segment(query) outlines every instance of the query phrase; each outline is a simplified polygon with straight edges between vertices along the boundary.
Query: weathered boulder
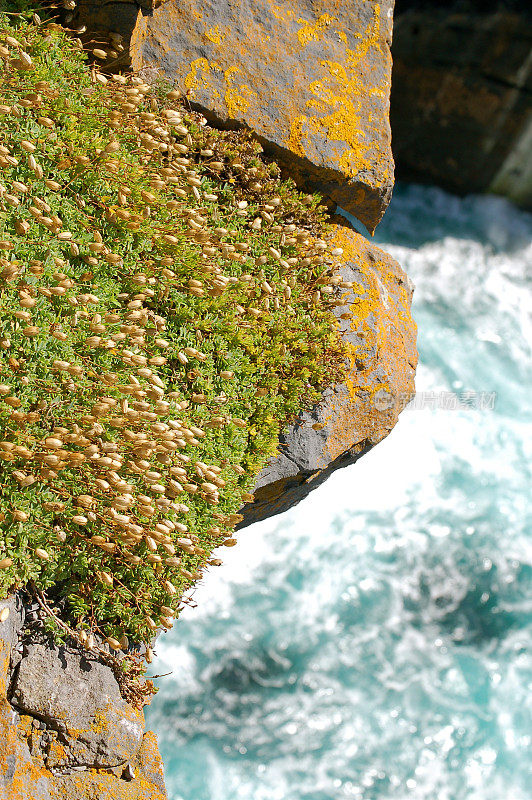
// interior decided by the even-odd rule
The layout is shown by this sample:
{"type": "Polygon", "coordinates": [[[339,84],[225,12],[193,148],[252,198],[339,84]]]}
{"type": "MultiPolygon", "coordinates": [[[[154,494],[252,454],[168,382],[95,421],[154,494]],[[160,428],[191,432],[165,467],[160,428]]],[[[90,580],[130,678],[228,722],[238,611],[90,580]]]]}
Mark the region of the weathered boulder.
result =
{"type": "Polygon", "coordinates": [[[284,0],[235,3],[230,0],[164,0],[158,8],[142,9],[139,4],[81,0],[72,24],[86,24],[90,32],[110,30],[122,34],[126,50],[109,67],[128,58],[135,68],[152,66],[188,95],[189,100],[216,124],[248,126],[300,186],[322,194],[359,218],[370,231],[374,230],[390,201],[394,175],[388,116],[391,66],[392,1],[284,0]]]}
{"type": "Polygon", "coordinates": [[[29,636],[23,632],[24,614],[20,597],[0,602],[0,610],[8,604],[10,615],[0,626],[0,800],[100,800],[105,797],[120,800],[166,800],[161,760],[154,734],[144,732],[144,716],[121,697],[118,685],[109,667],[72,647],[55,647],[49,644],[37,626],[29,636]]]}
{"type": "Polygon", "coordinates": [[[349,369],[347,381],[324,392],[322,403],[310,411],[305,411],[281,438],[279,453],[259,474],[254,491],[255,501],[244,506],[242,527],[286,510],[304,498],[335,470],[353,463],[387,435],[395,425],[399,414],[414,392],[414,378],[417,361],[416,326],[411,316],[410,307],[413,288],[405,273],[390,255],[371,244],[337,217],[332,236],[335,246],[343,249],[343,264],[339,273],[345,281],[354,281],[353,289],[341,291],[339,303],[334,310],[342,336],[349,349],[349,369]]]}
{"type": "Polygon", "coordinates": [[[393,51],[394,59],[391,104],[393,147],[399,177],[438,184],[450,190],[462,193],[492,191],[506,196],[525,207],[532,208],[532,29],[530,5],[523,2],[512,3],[513,12],[493,10],[497,3],[477,3],[465,14],[463,2],[457,12],[458,3],[423,2],[420,8],[409,8],[416,4],[403,1],[396,4],[393,51]]]}
{"type": "Polygon", "coordinates": [[[48,726],[62,735],[48,751],[48,765],[55,767],[77,766],[112,767],[134,760],[140,747],[144,730],[143,713],[134,709],[122,699],[118,685],[110,668],[89,655],[66,647],[53,648],[47,644],[30,644],[25,646],[24,656],[21,660],[13,686],[11,701],[21,711],[45,722],[48,726]]]}

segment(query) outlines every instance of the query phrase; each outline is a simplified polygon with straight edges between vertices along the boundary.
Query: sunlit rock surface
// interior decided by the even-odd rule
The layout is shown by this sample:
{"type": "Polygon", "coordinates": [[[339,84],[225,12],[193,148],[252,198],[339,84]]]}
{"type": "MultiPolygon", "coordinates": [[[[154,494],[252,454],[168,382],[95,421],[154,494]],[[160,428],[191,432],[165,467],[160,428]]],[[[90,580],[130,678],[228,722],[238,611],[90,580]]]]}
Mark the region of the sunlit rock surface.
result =
{"type": "Polygon", "coordinates": [[[0,602],[0,609],[9,608],[9,616],[0,626],[0,797],[4,800],[143,800],[166,800],[162,766],[155,735],[144,731],[144,715],[123,700],[111,669],[97,660],[71,647],[52,647],[39,637],[25,635],[25,625],[35,614],[24,608],[18,598],[0,602]]]}
{"type": "Polygon", "coordinates": [[[389,111],[393,2],[322,0],[253,0],[247,3],[234,3],[229,0],[164,0],[158,5],[81,0],[74,20],[87,25],[89,30],[117,31],[123,36],[126,49],[119,61],[129,60],[135,68],[152,67],[187,94],[188,99],[212,121],[224,125],[243,125],[254,131],[265,146],[300,186],[328,197],[359,218],[370,231],[374,231],[390,200],[394,177],[390,138],[389,111]]]}

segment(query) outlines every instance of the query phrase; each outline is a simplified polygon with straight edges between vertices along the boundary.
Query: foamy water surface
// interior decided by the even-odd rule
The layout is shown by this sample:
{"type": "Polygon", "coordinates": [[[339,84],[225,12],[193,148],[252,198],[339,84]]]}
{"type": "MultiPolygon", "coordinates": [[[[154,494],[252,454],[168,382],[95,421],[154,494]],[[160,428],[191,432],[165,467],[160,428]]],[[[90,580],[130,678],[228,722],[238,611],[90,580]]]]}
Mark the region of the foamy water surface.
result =
{"type": "Polygon", "coordinates": [[[458,199],[435,189],[400,185],[375,240],[396,257],[416,284],[414,312],[419,328],[418,400],[414,409],[405,411],[393,433],[357,464],[340,472],[293,511],[240,532],[238,547],[222,551],[225,566],[212,570],[195,594],[196,609],[187,609],[172,631],[159,640],[154,672],[172,674],[158,681],[161,689],[148,713],[148,722],[159,734],[170,800],[530,800],[532,621],[530,500],[532,435],[531,318],[532,217],[497,198],[477,197],[458,199]],[[437,407],[453,405],[453,395],[467,405],[460,410],[437,407]]]}

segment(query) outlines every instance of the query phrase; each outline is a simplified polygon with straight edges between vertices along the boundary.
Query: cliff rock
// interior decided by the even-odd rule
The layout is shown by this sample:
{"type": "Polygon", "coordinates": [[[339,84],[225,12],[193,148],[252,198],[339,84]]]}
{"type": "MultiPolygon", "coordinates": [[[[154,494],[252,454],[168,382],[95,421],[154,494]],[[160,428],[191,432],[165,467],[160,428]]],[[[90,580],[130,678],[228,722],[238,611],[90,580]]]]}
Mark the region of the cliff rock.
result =
{"type": "Polygon", "coordinates": [[[156,7],[141,4],[81,0],[72,24],[86,24],[90,32],[107,30],[122,34],[126,51],[118,58],[121,64],[127,57],[134,67],[153,67],[181,90],[214,124],[248,126],[300,186],[320,193],[358,217],[371,232],[375,229],[389,202],[393,186],[393,163],[390,144],[389,104],[393,2],[321,0],[258,0],[236,4],[230,0],[165,0],[156,7]]]}
{"type": "Polygon", "coordinates": [[[122,700],[118,684],[110,668],[89,655],[71,647],[54,647],[39,631],[35,609],[25,609],[19,597],[0,602],[0,610],[7,607],[10,613],[6,621],[0,623],[0,796],[4,800],[99,800],[106,797],[115,800],[164,800],[165,794],[161,760],[153,732],[144,733],[143,713],[122,700]],[[25,630],[29,620],[32,629],[25,630]]]}
{"type": "Polygon", "coordinates": [[[453,10],[458,4],[421,3],[419,9],[414,3],[400,2],[396,5],[393,52],[394,59],[391,104],[393,147],[399,177],[437,184],[457,193],[492,191],[504,195],[524,207],[532,208],[532,33],[530,7],[522,3],[511,4],[515,11],[493,10],[497,3],[477,4],[468,12],[453,10]]]}
{"type": "MultiPolygon", "coordinates": [[[[103,67],[111,70],[131,64],[164,76],[184,91],[191,103],[219,125],[249,127],[301,187],[318,192],[356,216],[373,232],[387,207],[394,182],[388,117],[391,64],[390,50],[393,2],[322,0],[250,0],[244,4],[223,0],[122,0],[80,0],[75,10],[64,13],[69,27],[88,25],[82,41],[86,46],[111,51],[103,67]]],[[[70,645],[52,646],[39,627],[39,609],[13,598],[7,604],[11,613],[0,625],[0,799],[9,800],[164,800],[165,795],[162,765],[154,734],[144,731],[143,715],[122,698],[111,667],[70,645]]],[[[335,217],[331,237],[344,256],[337,279],[352,286],[339,288],[333,310],[348,350],[348,380],[326,391],[319,406],[303,413],[281,438],[278,455],[258,476],[254,503],[244,507],[244,524],[281,512],[303,498],[335,469],[351,464],[388,434],[411,395],[416,363],[415,326],[410,313],[412,286],[396,262],[347,226],[345,219],[335,217]]]]}
{"type": "Polygon", "coordinates": [[[413,286],[395,260],[347,226],[337,216],[332,235],[334,246],[343,249],[343,263],[338,275],[346,282],[353,282],[353,288],[341,291],[334,313],[342,336],[348,347],[348,377],[346,381],[325,391],[322,402],[312,410],[303,412],[292,426],[282,435],[278,454],[259,474],[254,491],[255,500],[243,509],[244,518],[240,527],[287,510],[305,497],[334,471],[353,463],[387,435],[396,423],[398,415],[413,394],[415,370],[417,362],[416,327],[410,313],[413,286]]]}
{"type": "MultiPolygon", "coordinates": [[[[2,800],[93,800],[110,797],[119,800],[163,800],[165,796],[162,766],[154,734],[144,731],[143,715],[124,700],[110,667],[72,646],[53,647],[38,631],[38,608],[24,608],[19,600],[9,600],[10,615],[0,626],[0,739],[3,753],[0,757],[0,784],[2,800]]],[[[254,503],[245,506],[243,525],[281,512],[298,502],[337,469],[353,463],[389,433],[413,391],[416,360],[416,328],[410,313],[412,286],[404,272],[392,258],[347,226],[344,219],[336,216],[330,235],[335,247],[343,250],[337,278],[353,286],[338,289],[334,313],[348,350],[348,380],[326,391],[319,406],[303,413],[281,438],[278,455],[258,476],[254,503]]]]}

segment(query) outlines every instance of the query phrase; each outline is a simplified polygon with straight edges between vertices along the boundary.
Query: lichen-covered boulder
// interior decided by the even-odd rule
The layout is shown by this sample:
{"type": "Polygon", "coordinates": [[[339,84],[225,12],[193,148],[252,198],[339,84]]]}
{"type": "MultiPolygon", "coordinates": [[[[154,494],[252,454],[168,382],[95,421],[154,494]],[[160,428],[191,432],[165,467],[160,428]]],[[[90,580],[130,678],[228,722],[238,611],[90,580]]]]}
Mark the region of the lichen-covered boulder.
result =
{"type": "Polygon", "coordinates": [[[19,710],[43,720],[62,735],[58,740],[50,743],[48,758],[50,767],[84,766],[112,767],[125,763],[135,758],[139,750],[144,730],[143,715],[123,700],[116,680],[110,668],[92,657],[64,648],[57,649],[44,644],[29,644],[19,666],[13,690],[12,700],[19,710]]]}
{"type": "Polygon", "coordinates": [[[27,741],[21,737],[18,724],[20,718],[5,698],[0,698],[0,740],[1,744],[0,753],[0,797],[4,800],[51,800],[49,790],[49,783],[47,777],[33,761],[27,741]]]}
{"type": "Polygon", "coordinates": [[[139,9],[137,4],[81,0],[73,22],[101,31],[107,28],[122,35],[128,58],[135,68],[151,65],[182,89],[210,120],[227,125],[238,124],[248,126],[300,186],[321,193],[358,217],[370,231],[374,230],[388,205],[394,181],[388,117],[391,67],[392,1],[288,0],[252,0],[243,4],[224,0],[164,0],[157,8],[139,9]]]}
{"type": "Polygon", "coordinates": [[[343,265],[338,272],[344,281],[353,281],[352,288],[342,291],[334,311],[342,336],[348,347],[349,371],[347,381],[324,391],[322,402],[310,411],[305,411],[281,438],[278,454],[259,474],[254,492],[255,500],[243,508],[242,527],[286,510],[300,501],[337,469],[353,463],[387,435],[397,422],[398,416],[414,392],[414,379],[417,362],[416,329],[410,310],[413,287],[405,273],[391,256],[342,223],[342,218],[337,217],[332,236],[335,246],[343,250],[343,265]]]}
{"type": "Polygon", "coordinates": [[[104,797],[119,800],[166,800],[162,764],[155,735],[144,731],[143,715],[122,698],[110,668],[72,648],[58,648],[41,643],[23,644],[24,608],[19,596],[0,601],[0,612],[9,608],[9,614],[0,620],[0,800],[99,800],[104,797]]]}
{"type": "Polygon", "coordinates": [[[154,734],[145,734],[145,738],[150,736],[145,748],[154,748],[153,758],[157,760],[159,765],[157,779],[153,781],[153,775],[148,774],[144,771],[142,763],[128,768],[127,772],[122,771],[108,772],[92,770],[55,775],[50,792],[50,800],[166,800],[166,794],[162,780],[162,766],[154,734]]]}
{"type": "Polygon", "coordinates": [[[7,800],[134,800],[166,800],[162,764],[155,734],[144,731],[143,715],[120,696],[118,685],[109,667],[70,647],[56,647],[40,642],[20,645],[25,611],[17,596],[0,602],[0,611],[9,607],[9,614],[0,624],[0,800],[7,800]]]}
{"type": "Polygon", "coordinates": [[[18,646],[20,632],[23,624],[24,616],[22,604],[17,596],[0,601],[0,776],[0,800],[50,800],[47,780],[33,762],[27,741],[20,734],[19,725],[20,717],[7,700],[11,673],[10,668],[18,646]],[[6,617],[6,609],[9,613],[6,617]]]}

